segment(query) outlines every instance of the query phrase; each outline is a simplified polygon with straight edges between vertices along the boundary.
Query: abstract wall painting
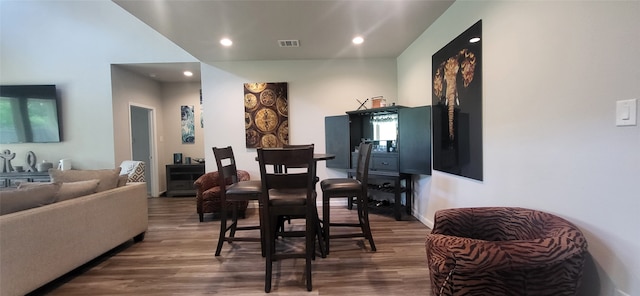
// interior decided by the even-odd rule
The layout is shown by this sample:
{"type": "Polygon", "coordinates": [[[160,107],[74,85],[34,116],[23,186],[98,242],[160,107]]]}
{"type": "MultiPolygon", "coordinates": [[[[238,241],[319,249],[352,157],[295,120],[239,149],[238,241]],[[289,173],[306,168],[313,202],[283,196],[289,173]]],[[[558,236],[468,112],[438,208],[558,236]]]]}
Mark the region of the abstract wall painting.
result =
{"type": "Polygon", "coordinates": [[[263,83],[244,83],[244,90],[245,127],[246,145],[247,148],[257,148],[261,147],[265,148],[282,147],[286,144],[289,144],[288,101],[288,86],[286,82],[270,83],[263,83]]]}
{"type": "Polygon", "coordinates": [[[183,144],[191,144],[195,143],[195,134],[194,111],[194,106],[182,105],[181,108],[181,135],[183,144]]]}
{"type": "Polygon", "coordinates": [[[483,181],[482,117],[482,21],[480,20],[432,56],[432,91],[433,149],[433,169],[477,180],[483,181]]]}

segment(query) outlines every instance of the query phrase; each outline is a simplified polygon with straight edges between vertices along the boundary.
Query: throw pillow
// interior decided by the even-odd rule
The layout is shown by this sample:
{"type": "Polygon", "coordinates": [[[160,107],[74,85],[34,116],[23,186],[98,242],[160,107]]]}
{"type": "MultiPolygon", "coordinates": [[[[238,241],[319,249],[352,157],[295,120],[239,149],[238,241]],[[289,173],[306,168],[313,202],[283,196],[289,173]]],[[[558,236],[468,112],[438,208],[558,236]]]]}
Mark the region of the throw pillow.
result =
{"type": "Polygon", "coordinates": [[[92,194],[97,192],[100,180],[96,179],[92,179],[92,180],[73,182],[62,183],[61,187],[56,196],[58,202],[61,201],[71,199],[78,197],[92,194]]]}
{"type": "Polygon", "coordinates": [[[126,175],[119,175],[118,180],[117,187],[121,187],[126,185],[128,181],[128,175],[124,174],[126,175]]]}
{"type": "MultiPolygon", "coordinates": [[[[83,181],[61,183],[60,188],[56,194],[55,199],[56,202],[62,201],[78,197],[92,194],[97,192],[96,191],[100,180],[96,179],[91,180],[83,181]]],[[[52,183],[25,182],[24,182],[19,184],[18,189],[31,188],[36,186],[40,186],[52,183]]]]}
{"type": "Polygon", "coordinates": [[[85,181],[94,179],[98,179],[99,183],[97,188],[97,192],[100,192],[116,188],[118,181],[119,174],[121,167],[117,167],[114,169],[90,170],[64,170],[50,169],[49,172],[52,182],[70,182],[85,181]]]}
{"type": "Polygon", "coordinates": [[[30,188],[47,185],[52,184],[54,184],[51,182],[19,182],[18,185],[17,189],[25,189],[30,188]]]}
{"type": "Polygon", "coordinates": [[[0,215],[7,214],[28,209],[43,206],[55,202],[55,196],[60,187],[60,183],[47,183],[49,184],[44,184],[27,188],[3,191],[0,191],[0,215]]]}
{"type": "Polygon", "coordinates": [[[145,182],[145,163],[141,161],[125,160],[120,164],[121,170],[120,175],[128,175],[128,182],[145,182]]]}

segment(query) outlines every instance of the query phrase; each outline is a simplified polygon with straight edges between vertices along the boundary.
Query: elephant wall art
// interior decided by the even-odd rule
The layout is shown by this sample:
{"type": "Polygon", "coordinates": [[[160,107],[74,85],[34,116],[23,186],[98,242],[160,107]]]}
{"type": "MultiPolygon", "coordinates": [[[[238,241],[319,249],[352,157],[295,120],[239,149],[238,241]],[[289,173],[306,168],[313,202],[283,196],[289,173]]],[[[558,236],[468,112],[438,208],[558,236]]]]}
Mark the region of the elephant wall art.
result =
{"type": "Polygon", "coordinates": [[[478,180],[483,180],[482,154],[482,21],[477,22],[432,56],[432,80],[433,156],[433,163],[434,169],[478,180]]]}

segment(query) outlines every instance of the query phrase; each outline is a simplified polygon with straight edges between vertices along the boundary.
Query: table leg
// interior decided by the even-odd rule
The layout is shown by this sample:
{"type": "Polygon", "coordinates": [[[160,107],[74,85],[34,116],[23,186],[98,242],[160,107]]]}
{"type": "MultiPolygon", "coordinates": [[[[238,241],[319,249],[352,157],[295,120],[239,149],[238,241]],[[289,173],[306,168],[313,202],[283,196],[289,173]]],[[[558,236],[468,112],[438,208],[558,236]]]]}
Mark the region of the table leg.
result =
{"type": "Polygon", "coordinates": [[[401,178],[399,177],[395,178],[394,185],[395,200],[394,209],[395,220],[400,221],[401,219],[401,209],[402,205],[401,200],[401,181],[400,183],[401,178]]]}
{"type": "Polygon", "coordinates": [[[412,200],[413,196],[412,192],[412,177],[411,175],[407,175],[405,179],[406,187],[405,193],[406,203],[406,213],[411,216],[412,210],[412,200]]]}

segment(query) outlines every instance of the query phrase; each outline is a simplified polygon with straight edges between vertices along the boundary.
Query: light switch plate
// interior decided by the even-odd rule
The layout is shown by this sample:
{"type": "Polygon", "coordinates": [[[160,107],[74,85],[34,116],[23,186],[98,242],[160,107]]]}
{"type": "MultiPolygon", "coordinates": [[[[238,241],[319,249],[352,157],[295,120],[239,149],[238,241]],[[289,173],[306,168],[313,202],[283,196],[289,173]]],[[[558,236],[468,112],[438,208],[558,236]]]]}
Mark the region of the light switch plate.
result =
{"type": "Polygon", "coordinates": [[[629,100],[620,100],[616,102],[616,126],[632,126],[637,124],[637,99],[631,99],[629,100]]]}
{"type": "Polygon", "coordinates": [[[626,293],[619,289],[616,289],[615,292],[615,296],[630,296],[630,295],[626,293]]]}

